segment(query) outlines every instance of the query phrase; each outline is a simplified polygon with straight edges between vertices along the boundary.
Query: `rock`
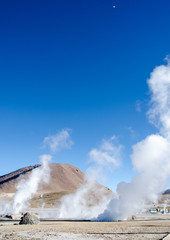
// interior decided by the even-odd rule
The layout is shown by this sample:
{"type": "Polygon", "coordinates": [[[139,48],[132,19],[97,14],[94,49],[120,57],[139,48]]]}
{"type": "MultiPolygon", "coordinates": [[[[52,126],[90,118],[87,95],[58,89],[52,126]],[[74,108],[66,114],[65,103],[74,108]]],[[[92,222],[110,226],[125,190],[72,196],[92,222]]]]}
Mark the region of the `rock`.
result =
{"type": "Polygon", "coordinates": [[[34,224],[38,224],[40,222],[39,218],[36,214],[28,212],[24,214],[22,218],[21,216],[21,219],[19,223],[20,224],[32,224],[30,225],[34,224]]]}
{"type": "Polygon", "coordinates": [[[5,217],[13,220],[16,220],[20,218],[20,215],[16,215],[10,214],[12,215],[5,215],[5,217]]]}
{"type": "Polygon", "coordinates": [[[5,215],[6,218],[13,219],[13,215],[5,215]]]}

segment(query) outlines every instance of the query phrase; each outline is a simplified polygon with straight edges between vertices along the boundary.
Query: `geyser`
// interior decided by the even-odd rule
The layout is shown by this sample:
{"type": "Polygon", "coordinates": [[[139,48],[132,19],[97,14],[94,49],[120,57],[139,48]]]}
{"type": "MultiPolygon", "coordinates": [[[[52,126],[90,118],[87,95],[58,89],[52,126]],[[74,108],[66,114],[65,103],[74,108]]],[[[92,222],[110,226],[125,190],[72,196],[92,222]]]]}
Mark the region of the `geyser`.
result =
{"type": "Polygon", "coordinates": [[[33,170],[29,176],[28,179],[21,179],[19,182],[16,187],[17,189],[12,201],[5,201],[7,202],[1,201],[0,204],[0,210],[1,214],[17,214],[24,210],[28,209],[30,202],[29,202],[32,197],[38,190],[41,184],[48,184],[50,179],[50,169],[48,163],[52,159],[51,155],[43,155],[41,156],[40,157],[40,161],[41,165],[40,167],[33,170]]]}
{"type": "MultiPolygon", "coordinates": [[[[170,160],[169,162],[170,154],[170,65],[168,60],[168,64],[156,67],[151,74],[148,80],[148,84],[151,94],[150,109],[148,112],[149,120],[158,127],[158,133],[148,136],[143,140],[132,146],[132,153],[131,158],[134,168],[137,172],[137,176],[132,178],[131,183],[120,182],[117,186],[117,194],[108,196],[102,199],[101,204],[88,210],[87,205],[88,197],[87,199],[88,190],[92,186],[90,178],[88,180],[88,184],[83,185],[76,193],[66,197],[58,210],[59,216],[79,218],[86,218],[100,220],[115,220],[124,219],[143,210],[145,207],[146,202],[157,202],[159,195],[164,189],[168,179],[170,176],[170,160]],[[77,207],[74,208],[74,203],[77,207]]],[[[107,143],[99,149],[93,149],[90,156],[95,157],[96,167],[93,171],[93,173],[100,170],[104,167],[103,163],[118,163],[115,157],[117,149],[118,149],[107,143]]],[[[99,190],[93,189],[94,192],[99,190]]]]}
{"type": "MultiPolygon", "coordinates": [[[[105,142],[98,148],[92,149],[89,155],[94,165],[88,172],[93,174],[94,178],[87,176],[84,182],[75,193],[64,197],[60,206],[56,207],[51,215],[51,211],[40,211],[43,217],[86,219],[109,221],[115,220],[124,219],[137,213],[144,209],[147,202],[157,202],[159,195],[164,189],[170,176],[170,63],[168,60],[168,64],[156,67],[151,74],[148,83],[151,95],[150,106],[148,113],[149,120],[157,127],[158,131],[154,134],[148,136],[144,139],[132,146],[132,151],[131,158],[133,166],[137,173],[129,183],[121,182],[117,185],[117,193],[108,195],[104,194],[104,189],[97,187],[95,180],[102,175],[102,170],[109,169],[111,165],[118,168],[120,161],[120,153],[122,148],[120,145],[116,146],[113,143],[114,137],[105,142]]],[[[17,191],[13,199],[12,203],[1,202],[0,207],[2,213],[4,208],[7,213],[17,213],[27,208],[32,195],[37,192],[39,185],[43,182],[48,183],[50,170],[49,172],[48,162],[51,158],[50,154],[42,157],[42,165],[40,168],[33,170],[29,178],[20,182],[17,187],[17,191]]],[[[63,143],[63,137],[47,138],[45,142],[51,145],[53,151],[58,149],[58,141],[63,143]]],[[[64,139],[68,138],[68,134],[64,135],[64,139]]],[[[65,147],[65,139],[64,144],[65,147]]]]}
{"type": "Polygon", "coordinates": [[[148,80],[149,88],[151,92],[151,107],[148,112],[149,120],[158,127],[159,133],[148,136],[143,140],[132,147],[133,151],[131,157],[134,168],[138,173],[138,176],[133,178],[131,182],[129,183],[122,182],[118,184],[117,189],[118,199],[112,199],[103,213],[99,215],[97,219],[102,220],[116,220],[129,217],[129,216],[138,212],[144,208],[147,201],[153,202],[157,202],[159,195],[164,189],[168,179],[170,176],[170,110],[170,64],[168,60],[168,64],[156,67],[148,80]]]}

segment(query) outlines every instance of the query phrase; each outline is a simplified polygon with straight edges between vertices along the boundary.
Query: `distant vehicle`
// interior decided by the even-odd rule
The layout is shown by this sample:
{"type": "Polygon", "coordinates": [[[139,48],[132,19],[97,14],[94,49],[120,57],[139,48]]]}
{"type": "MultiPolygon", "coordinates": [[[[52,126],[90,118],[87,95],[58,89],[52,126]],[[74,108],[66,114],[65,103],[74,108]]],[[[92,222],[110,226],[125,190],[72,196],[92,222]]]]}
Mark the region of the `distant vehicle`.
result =
{"type": "Polygon", "coordinates": [[[156,214],[157,212],[157,210],[155,209],[151,209],[148,211],[152,214],[156,214]]]}

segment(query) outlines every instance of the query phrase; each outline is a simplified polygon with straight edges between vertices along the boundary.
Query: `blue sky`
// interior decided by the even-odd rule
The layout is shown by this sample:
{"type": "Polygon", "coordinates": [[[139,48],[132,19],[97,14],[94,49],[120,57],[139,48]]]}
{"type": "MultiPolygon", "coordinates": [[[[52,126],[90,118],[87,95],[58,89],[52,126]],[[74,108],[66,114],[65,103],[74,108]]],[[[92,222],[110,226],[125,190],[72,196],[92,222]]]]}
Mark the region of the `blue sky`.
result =
{"type": "Polygon", "coordinates": [[[73,1],[63,0],[7,1],[0,2],[0,134],[0,155],[1,161],[0,176],[22,167],[38,163],[40,154],[48,153],[48,149],[41,149],[44,137],[54,134],[62,129],[72,129],[71,139],[75,142],[71,149],[66,149],[55,154],[53,162],[69,163],[78,167],[84,171],[89,167],[88,154],[92,149],[100,145],[103,139],[107,139],[114,135],[123,147],[123,158],[121,167],[108,174],[108,180],[107,185],[114,188],[117,183],[122,180],[129,181],[134,173],[129,156],[131,152],[131,146],[149,134],[157,131],[148,121],[146,114],[148,109],[149,93],[148,87],[146,82],[155,66],[165,63],[163,59],[170,53],[170,33],[169,29],[170,23],[170,0],[115,0],[73,1]],[[137,111],[137,105],[140,105],[140,111],[137,111]]]}

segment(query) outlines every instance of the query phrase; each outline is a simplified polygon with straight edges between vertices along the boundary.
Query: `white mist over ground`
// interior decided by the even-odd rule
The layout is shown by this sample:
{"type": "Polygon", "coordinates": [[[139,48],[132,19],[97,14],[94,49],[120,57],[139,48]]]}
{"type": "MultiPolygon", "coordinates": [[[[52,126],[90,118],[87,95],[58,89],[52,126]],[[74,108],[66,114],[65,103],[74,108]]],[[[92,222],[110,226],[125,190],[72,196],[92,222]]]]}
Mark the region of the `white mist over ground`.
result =
{"type": "Polygon", "coordinates": [[[50,211],[41,212],[41,217],[61,218],[62,219],[84,219],[82,220],[91,219],[97,217],[99,212],[103,211],[106,207],[109,200],[108,196],[106,194],[106,189],[102,187],[96,186],[96,182],[92,181],[87,178],[86,179],[84,183],[85,184],[81,184],[76,192],[77,193],[67,195],[62,198],[61,204],[57,209],[57,210],[50,213],[50,211]]]}
{"type": "Polygon", "coordinates": [[[40,162],[41,166],[33,170],[32,171],[28,178],[29,179],[21,179],[17,185],[16,187],[17,189],[12,201],[5,202],[3,201],[0,202],[0,210],[1,214],[16,214],[20,213],[20,212],[28,209],[30,202],[29,202],[33,196],[38,190],[39,187],[43,184],[48,184],[50,179],[50,169],[48,164],[51,159],[52,159],[51,155],[43,155],[41,156],[40,157],[40,162]]]}

